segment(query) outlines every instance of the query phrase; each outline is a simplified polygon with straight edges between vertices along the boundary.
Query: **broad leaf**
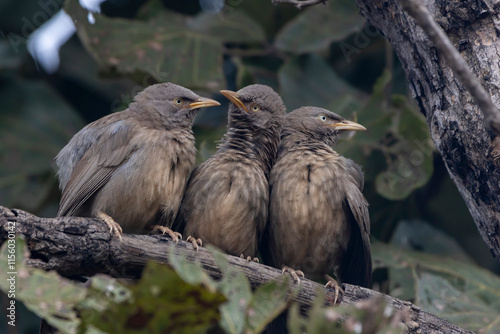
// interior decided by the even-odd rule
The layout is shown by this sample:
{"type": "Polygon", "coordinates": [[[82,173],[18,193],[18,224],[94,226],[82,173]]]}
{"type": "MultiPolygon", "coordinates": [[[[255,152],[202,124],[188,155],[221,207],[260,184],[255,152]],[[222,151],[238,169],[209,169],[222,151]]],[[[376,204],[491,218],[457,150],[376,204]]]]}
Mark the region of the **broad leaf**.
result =
{"type": "Polygon", "coordinates": [[[219,307],[226,299],[221,293],[209,290],[210,281],[199,278],[208,277],[201,267],[195,270],[196,264],[190,267],[182,264],[178,267],[197,277],[196,284],[188,284],[173,270],[163,265],[151,262],[147,264],[139,281],[135,283],[124,284],[113,278],[103,275],[92,277],[86,285],[66,279],[53,272],[47,272],[26,266],[24,262],[25,243],[20,238],[4,243],[0,253],[0,287],[5,293],[9,293],[11,283],[7,279],[11,276],[15,278],[15,302],[22,302],[31,310],[48,321],[48,323],[64,333],[171,333],[203,333],[218,322],[220,318],[219,307]],[[8,254],[15,254],[15,259],[12,263],[8,261],[8,254]],[[13,249],[9,244],[16,245],[13,249]]]}
{"type": "Polygon", "coordinates": [[[210,291],[202,284],[188,284],[173,270],[163,265],[151,262],[145,268],[141,279],[135,284],[128,287],[130,291],[130,298],[118,303],[110,303],[106,309],[96,317],[89,313],[88,321],[94,326],[108,333],[205,333],[207,329],[217,323],[220,317],[218,308],[225,300],[223,295],[214,291],[210,291]]]}
{"type": "Polygon", "coordinates": [[[333,0],[328,2],[326,6],[319,5],[309,8],[285,25],[276,38],[275,45],[280,49],[297,54],[303,53],[314,52],[326,49],[333,42],[342,40],[352,33],[360,30],[364,24],[364,19],[358,14],[359,10],[355,2],[351,0],[333,0]]]}
{"type": "MultiPolygon", "coordinates": [[[[414,287],[414,295],[415,303],[427,311],[447,319],[460,326],[477,332],[494,333],[493,328],[498,328],[494,325],[500,318],[500,278],[488,271],[474,264],[457,261],[452,258],[405,250],[398,247],[384,244],[377,243],[372,245],[373,258],[375,267],[404,270],[409,270],[412,275],[407,275],[404,279],[410,279],[414,287]],[[472,316],[476,318],[470,322],[472,316]]],[[[390,276],[391,280],[399,278],[390,276]]]]}
{"type": "MultiPolygon", "coordinates": [[[[361,94],[337,75],[329,65],[317,55],[308,55],[310,56],[296,57],[291,59],[283,65],[278,74],[281,91],[281,95],[289,111],[304,106],[314,106],[328,108],[333,105],[337,106],[336,101],[347,96],[353,96],[352,102],[361,94]]],[[[341,114],[342,111],[335,108],[331,110],[341,114]]]]}
{"type": "Polygon", "coordinates": [[[4,243],[0,252],[0,289],[9,296],[9,290],[14,294],[9,297],[9,304],[23,302],[28,309],[47,320],[49,324],[59,329],[64,333],[75,333],[80,323],[78,318],[77,311],[74,306],[83,301],[86,295],[86,289],[81,285],[60,276],[54,272],[46,272],[42,270],[34,269],[26,266],[23,261],[26,256],[27,251],[24,240],[17,238],[4,243]],[[8,261],[9,256],[15,255],[15,264],[8,261]],[[11,290],[11,282],[15,287],[11,290]]]}
{"type": "Polygon", "coordinates": [[[223,329],[228,333],[259,333],[279,314],[286,308],[288,299],[287,295],[288,289],[288,280],[286,279],[276,282],[270,282],[261,286],[252,294],[249,281],[241,271],[227,262],[225,255],[213,247],[208,247],[212,254],[217,265],[223,273],[223,277],[218,283],[218,289],[223,292],[228,300],[221,308],[221,312],[222,318],[220,324],[223,329]]]}
{"type": "Polygon", "coordinates": [[[207,13],[202,13],[187,21],[188,27],[192,30],[203,34],[212,36],[224,42],[231,42],[240,43],[265,41],[265,36],[261,26],[251,19],[241,11],[236,11],[230,15],[222,17],[221,16],[207,13]]]}
{"type": "Polygon", "coordinates": [[[118,18],[109,18],[99,14],[92,14],[95,18],[95,23],[91,24],[87,17],[89,13],[74,0],[70,0],[64,8],[75,22],[78,34],[85,46],[103,68],[133,77],[149,75],[159,82],[170,81],[191,88],[218,90],[224,85],[222,66],[223,43],[233,41],[246,42],[264,40],[264,35],[261,28],[242,13],[235,14],[225,20],[221,20],[217,15],[201,14],[195,17],[186,16],[163,8],[157,3],[140,13],[141,20],[129,20],[118,18]]]}
{"type": "Polygon", "coordinates": [[[344,153],[362,165],[366,171],[366,177],[370,182],[375,177],[375,186],[378,193],[389,200],[400,200],[406,198],[415,190],[428,182],[433,172],[433,155],[434,147],[424,118],[413,107],[407,97],[400,95],[386,96],[385,91],[387,86],[390,82],[390,74],[386,71],[377,81],[374,87],[373,94],[363,107],[357,110],[358,121],[368,129],[358,133],[349,141],[340,143],[335,147],[340,153],[344,153]],[[380,163],[381,154],[385,159],[385,166],[380,163]]]}
{"type": "Polygon", "coordinates": [[[288,322],[288,329],[291,334],[312,333],[334,333],[338,334],[357,333],[392,334],[405,333],[404,329],[402,325],[398,324],[401,320],[403,312],[396,310],[385,304],[384,298],[374,298],[346,305],[340,305],[333,307],[324,307],[324,295],[323,291],[318,291],[311,309],[308,312],[307,317],[301,315],[297,304],[293,304],[289,311],[288,322]]]}

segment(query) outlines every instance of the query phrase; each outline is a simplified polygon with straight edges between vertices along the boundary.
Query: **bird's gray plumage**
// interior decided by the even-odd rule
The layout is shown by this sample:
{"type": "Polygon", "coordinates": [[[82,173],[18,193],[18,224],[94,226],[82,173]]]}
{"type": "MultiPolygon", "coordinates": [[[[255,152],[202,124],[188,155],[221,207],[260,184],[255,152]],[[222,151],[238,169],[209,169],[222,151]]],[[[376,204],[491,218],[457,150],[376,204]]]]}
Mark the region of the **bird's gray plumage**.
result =
{"type": "Polygon", "coordinates": [[[279,268],[285,266],[302,270],[307,277],[314,279],[323,278],[324,274],[336,273],[337,279],[345,283],[367,286],[371,285],[371,271],[370,224],[367,201],[362,193],[363,183],[363,175],[360,167],[351,160],[341,156],[331,148],[341,132],[334,127],[325,125],[343,123],[343,118],[327,110],[311,107],[304,107],[286,115],[276,162],[271,172],[270,183],[271,190],[270,201],[270,215],[265,238],[262,244],[262,254],[265,262],[279,268]]]}
{"type": "MultiPolygon", "coordinates": [[[[198,108],[192,108],[190,104],[197,101],[207,101],[186,88],[169,83],[150,86],[138,94],[126,110],[109,115],[89,124],[76,134],[55,158],[62,195],[58,216],[95,216],[99,212],[103,212],[114,218],[126,232],[140,232],[149,224],[156,222],[170,227],[178,211],[188,175],[194,165],[196,152],[191,127],[198,108]]],[[[216,101],[210,100],[212,106],[216,101]]]]}
{"type": "Polygon", "coordinates": [[[281,125],[281,118],[285,112],[285,107],[280,97],[269,87],[261,85],[252,85],[242,89],[235,94],[248,111],[232,103],[229,108],[228,121],[228,129],[214,155],[195,169],[190,177],[174,229],[181,231],[185,235],[189,235],[216,246],[230,254],[237,255],[256,256],[259,242],[267,220],[269,195],[268,176],[275,158],[281,125]],[[257,106],[259,111],[252,111],[257,106]]]}

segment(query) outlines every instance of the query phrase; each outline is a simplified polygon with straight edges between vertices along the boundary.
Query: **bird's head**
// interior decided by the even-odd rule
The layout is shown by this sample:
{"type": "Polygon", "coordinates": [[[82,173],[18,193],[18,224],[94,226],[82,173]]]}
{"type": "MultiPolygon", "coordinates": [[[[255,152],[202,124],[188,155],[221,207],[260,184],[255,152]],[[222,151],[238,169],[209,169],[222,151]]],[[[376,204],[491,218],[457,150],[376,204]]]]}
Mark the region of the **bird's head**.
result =
{"type": "Polygon", "coordinates": [[[246,87],[236,92],[224,90],[220,92],[232,102],[229,107],[229,116],[230,122],[234,119],[242,120],[259,128],[267,128],[273,120],[280,120],[287,110],[281,98],[272,88],[265,85],[255,84],[246,87]]]}
{"type": "Polygon", "coordinates": [[[162,118],[163,124],[169,127],[191,127],[193,123],[196,114],[200,108],[220,105],[220,103],[211,99],[201,97],[185,87],[170,83],[162,83],[149,86],[135,97],[136,103],[140,105],[142,109],[152,113],[156,115],[156,112],[162,118]]]}
{"type": "Polygon", "coordinates": [[[313,107],[302,107],[290,113],[286,116],[285,129],[301,132],[307,136],[326,143],[329,145],[333,145],[336,141],[341,133],[345,131],[357,131],[366,130],[365,127],[355,122],[346,120],[341,116],[323,108],[313,107]]]}

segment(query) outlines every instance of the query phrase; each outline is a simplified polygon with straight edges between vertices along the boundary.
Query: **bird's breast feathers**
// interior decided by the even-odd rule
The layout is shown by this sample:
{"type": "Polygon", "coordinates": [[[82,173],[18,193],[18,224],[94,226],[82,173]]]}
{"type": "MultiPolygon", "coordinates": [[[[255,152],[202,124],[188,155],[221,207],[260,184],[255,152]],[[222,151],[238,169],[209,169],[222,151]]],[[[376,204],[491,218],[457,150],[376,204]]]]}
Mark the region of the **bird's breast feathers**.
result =
{"type": "MultiPolygon", "coordinates": [[[[271,174],[271,186],[273,189],[273,193],[285,194],[287,200],[280,200],[279,202],[290,207],[291,211],[302,210],[295,214],[306,217],[312,214],[322,214],[316,210],[321,207],[327,207],[334,211],[340,209],[344,203],[346,190],[349,184],[355,182],[346,170],[345,158],[339,155],[324,156],[313,154],[309,152],[305,154],[297,152],[296,154],[289,154],[277,162],[271,174]],[[309,205],[302,205],[307,202],[309,205]]],[[[323,214],[330,214],[325,211],[323,214]]]]}
{"type": "Polygon", "coordinates": [[[142,148],[135,151],[120,169],[124,169],[124,180],[135,188],[133,192],[142,194],[136,199],[145,203],[141,204],[154,210],[165,203],[170,203],[167,205],[173,208],[167,207],[163,209],[176,211],[180,203],[181,196],[174,200],[173,194],[178,194],[183,192],[186,182],[188,176],[195,163],[196,151],[194,144],[194,137],[192,142],[188,139],[184,141],[179,141],[170,134],[166,135],[161,131],[153,130],[149,133],[142,133],[135,136],[132,140],[131,144],[142,148]],[[147,139],[141,137],[147,135],[147,139]]]}

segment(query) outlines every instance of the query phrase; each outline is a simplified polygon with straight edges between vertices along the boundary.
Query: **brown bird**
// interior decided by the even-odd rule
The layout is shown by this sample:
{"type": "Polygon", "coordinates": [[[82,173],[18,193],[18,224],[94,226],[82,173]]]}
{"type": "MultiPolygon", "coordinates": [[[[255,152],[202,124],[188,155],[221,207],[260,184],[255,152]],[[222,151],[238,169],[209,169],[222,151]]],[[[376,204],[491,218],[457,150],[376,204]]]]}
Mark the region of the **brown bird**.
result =
{"type": "Polygon", "coordinates": [[[252,258],[257,255],[259,241],[264,230],[268,215],[268,207],[269,193],[268,176],[274,160],[278,144],[282,118],[286,110],[281,97],[269,87],[262,85],[250,85],[236,92],[228,91],[220,91],[233,103],[229,106],[227,131],[218,147],[218,151],[209,159],[196,168],[190,177],[177,219],[174,225],[176,230],[190,236],[189,240],[193,242],[193,247],[197,248],[201,241],[214,245],[229,254],[246,256],[252,258]]]}
{"type": "Polygon", "coordinates": [[[58,216],[100,217],[120,236],[122,230],[128,233],[138,233],[157,224],[161,225],[157,229],[169,234],[176,242],[181,235],[170,230],[179,208],[188,176],[195,162],[196,149],[194,144],[195,140],[191,129],[195,115],[200,108],[220,105],[217,101],[200,97],[188,89],[171,83],[151,85],[138,94],[127,110],[108,115],[89,124],[77,133],[55,158],[62,195],[58,216]]]}
{"type": "MultiPolygon", "coordinates": [[[[324,109],[313,107],[303,107],[288,114],[284,122],[276,162],[271,172],[270,181],[270,216],[262,246],[261,253],[265,263],[288,271],[294,276],[295,272],[289,268],[297,269],[310,279],[319,279],[334,272],[340,282],[369,287],[371,283],[371,268],[370,224],[367,201],[362,193],[364,178],[360,167],[351,160],[340,155],[331,148],[337,140],[341,132],[348,131],[366,130],[363,126],[351,121],[344,120],[341,116],[324,109]]],[[[335,287],[337,299],[340,288],[332,278],[327,276],[330,281],[327,285],[335,287]]]]}

